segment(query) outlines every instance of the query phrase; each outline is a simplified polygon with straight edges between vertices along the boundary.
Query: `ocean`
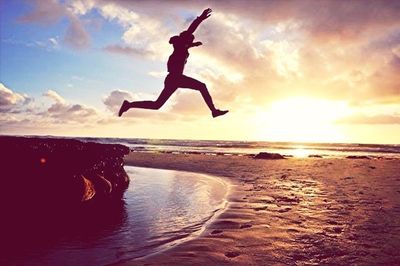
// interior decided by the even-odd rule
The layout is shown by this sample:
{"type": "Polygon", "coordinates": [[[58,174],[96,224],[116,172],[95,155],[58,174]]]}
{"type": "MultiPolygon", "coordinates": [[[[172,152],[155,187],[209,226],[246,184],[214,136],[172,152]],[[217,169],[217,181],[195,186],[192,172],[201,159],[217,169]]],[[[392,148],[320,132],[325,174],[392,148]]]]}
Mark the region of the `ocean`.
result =
{"type": "Polygon", "coordinates": [[[285,156],[302,157],[314,156],[316,155],[326,157],[343,157],[352,155],[359,156],[382,157],[391,157],[396,158],[400,157],[400,144],[385,145],[383,144],[356,144],[334,143],[305,143],[283,142],[249,141],[235,141],[213,140],[188,140],[166,139],[123,138],[87,138],[76,138],[83,141],[90,141],[102,143],[116,143],[128,146],[132,151],[153,152],[184,153],[197,153],[219,155],[253,155],[262,152],[278,153],[285,156]]]}

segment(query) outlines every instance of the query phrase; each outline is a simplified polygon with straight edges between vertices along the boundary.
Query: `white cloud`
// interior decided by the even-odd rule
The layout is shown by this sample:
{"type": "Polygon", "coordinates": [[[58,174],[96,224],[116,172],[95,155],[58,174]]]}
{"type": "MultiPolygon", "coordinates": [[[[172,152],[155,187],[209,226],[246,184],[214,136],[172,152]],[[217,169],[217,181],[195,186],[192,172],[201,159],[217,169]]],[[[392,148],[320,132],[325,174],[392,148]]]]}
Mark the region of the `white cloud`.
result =
{"type": "Polygon", "coordinates": [[[48,40],[52,47],[56,49],[59,47],[59,42],[57,38],[56,37],[54,38],[49,38],[48,40]]]}
{"type": "Polygon", "coordinates": [[[91,0],[72,0],[74,1],[67,2],[67,7],[69,11],[77,15],[85,15],[89,10],[93,8],[95,3],[91,0]]]}
{"type": "Polygon", "coordinates": [[[62,104],[60,105],[64,105],[66,102],[56,91],[52,90],[49,90],[47,91],[42,95],[48,97],[53,100],[57,103],[62,104]]]}
{"type": "Polygon", "coordinates": [[[41,115],[45,116],[49,116],[56,119],[58,123],[68,123],[81,122],[85,122],[92,123],[91,119],[98,119],[98,112],[93,108],[85,105],[79,104],[70,104],[56,92],[52,90],[47,90],[43,95],[53,100],[55,102],[47,109],[47,113],[42,111],[41,115]]]}
{"type": "MultiPolygon", "coordinates": [[[[118,22],[124,29],[124,33],[121,37],[122,41],[129,47],[125,47],[125,52],[129,49],[133,50],[137,54],[149,55],[154,58],[164,58],[170,50],[168,44],[165,40],[170,34],[163,24],[159,17],[155,19],[150,16],[144,15],[114,4],[105,4],[98,7],[102,15],[107,19],[111,21],[114,20],[118,22]]],[[[110,47],[118,47],[114,45],[110,47]]]]}
{"type": "Polygon", "coordinates": [[[355,114],[353,115],[345,118],[338,121],[339,124],[349,124],[353,125],[358,124],[371,124],[375,125],[380,124],[380,125],[389,124],[400,124],[400,114],[396,115],[369,115],[359,114],[355,114]]]}
{"type": "Polygon", "coordinates": [[[0,112],[5,112],[17,108],[21,105],[29,103],[32,100],[27,95],[14,92],[10,89],[6,87],[3,83],[0,83],[0,112]]]}
{"type": "Polygon", "coordinates": [[[156,78],[165,78],[168,74],[168,72],[166,71],[152,71],[148,72],[148,75],[156,78]]]}
{"type": "Polygon", "coordinates": [[[106,106],[111,112],[116,113],[119,109],[121,105],[124,100],[131,101],[133,101],[134,96],[129,92],[128,91],[118,90],[112,90],[111,93],[103,98],[103,102],[106,106]]]}

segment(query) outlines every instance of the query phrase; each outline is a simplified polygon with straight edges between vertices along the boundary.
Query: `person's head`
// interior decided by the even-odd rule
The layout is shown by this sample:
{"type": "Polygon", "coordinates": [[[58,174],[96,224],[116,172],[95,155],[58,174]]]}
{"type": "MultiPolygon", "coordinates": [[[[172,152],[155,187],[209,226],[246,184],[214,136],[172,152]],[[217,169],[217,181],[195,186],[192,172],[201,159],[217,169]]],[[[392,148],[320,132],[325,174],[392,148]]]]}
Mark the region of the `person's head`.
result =
{"type": "Polygon", "coordinates": [[[174,45],[178,45],[189,44],[193,43],[194,39],[195,38],[193,34],[189,33],[186,31],[183,32],[179,34],[181,35],[177,36],[174,36],[170,38],[169,43],[174,45]]]}
{"type": "Polygon", "coordinates": [[[179,36],[174,36],[170,38],[169,43],[172,44],[176,44],[179,40],[180,39],[179,36]]]}
{"type": "Polygon", "coordinates": [[[181,32],[179,36],[180,36],[185,43],[192,43],[195,37],[194,36],[194,35],[186,31],[182,31],[184,32],[181,32]]]}

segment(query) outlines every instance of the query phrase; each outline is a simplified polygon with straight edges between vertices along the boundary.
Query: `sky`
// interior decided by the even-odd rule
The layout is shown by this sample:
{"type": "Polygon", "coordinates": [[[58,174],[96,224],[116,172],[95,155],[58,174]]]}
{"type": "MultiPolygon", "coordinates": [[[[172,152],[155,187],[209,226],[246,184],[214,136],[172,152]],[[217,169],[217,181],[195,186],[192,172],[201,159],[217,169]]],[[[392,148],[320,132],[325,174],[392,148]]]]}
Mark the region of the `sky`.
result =
{"type": "Polygon", "coordinates": [[[400,15],[400,1],[307,1],[137,1],[115,0],[60,0],[12,1],[0,0],[0,135],[39,135],[152,138],[326,142],[400,144],[400,15]],[[201,41],[204,45],[191,48],[184,74],[206,83],[217,108],[230,110],[229,114],[213,119],[199,92],[180,88],[159,111],[132,109],[119,118],[116,114],[123,100],[155,100],[163,88],[164,79],[167,73],[166,63],[173,50],[168,39],[186,29],[192,20],[208,7],[213,10],[212,15],[201,24],[195,33],[196,41],[201,41]]]}

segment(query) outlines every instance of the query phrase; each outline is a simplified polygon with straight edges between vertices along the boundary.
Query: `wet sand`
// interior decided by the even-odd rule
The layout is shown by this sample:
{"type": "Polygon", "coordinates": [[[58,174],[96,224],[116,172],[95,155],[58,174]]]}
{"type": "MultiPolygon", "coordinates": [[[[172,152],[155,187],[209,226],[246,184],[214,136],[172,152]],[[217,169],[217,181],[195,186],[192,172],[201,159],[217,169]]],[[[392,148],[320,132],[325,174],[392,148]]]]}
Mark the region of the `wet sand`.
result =
{"type": "Polygon", "coordinates": [[[234,184],[226,211],[219,215],[198,238],[186,242],[164,252],[142,260],[130,261],[127,265],[154,265],[177,264],[208,265],[222,264],[251,265],[307,265],[326,264],[347,265],[352,264],[367,265],[400,265],[400,254],[398,250],[400,243],[400,159],[358,159],[292,158],[281,160],[257,160],[244,156],[218,156],[195,154],[188,155],[182,154],[148,153],[133,152],[124,158],[127,165],[188,171],[210,174],[225,178],[234,184]]]}

